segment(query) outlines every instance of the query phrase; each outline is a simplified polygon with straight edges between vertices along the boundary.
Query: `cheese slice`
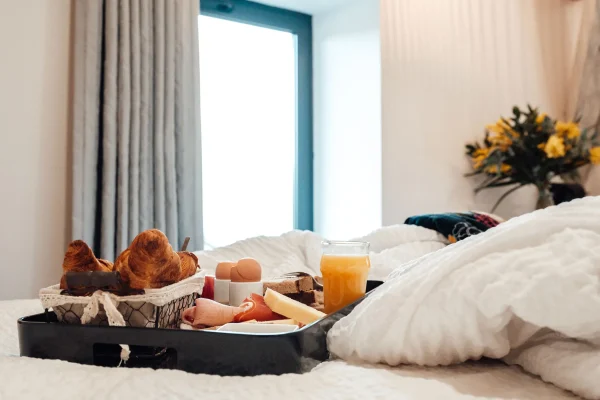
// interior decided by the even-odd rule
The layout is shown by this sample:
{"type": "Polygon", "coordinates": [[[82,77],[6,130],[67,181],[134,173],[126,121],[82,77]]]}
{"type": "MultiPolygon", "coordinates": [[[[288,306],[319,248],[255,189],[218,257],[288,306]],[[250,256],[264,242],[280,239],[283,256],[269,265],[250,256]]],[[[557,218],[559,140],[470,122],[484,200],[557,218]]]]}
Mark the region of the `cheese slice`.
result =
{"type": "Polygon", "coordinates": [[[291,319],[281,319],[283,320],[278,320],[268,321],[256,322],[259,324],[279,324],[294,325],[298,325],[299,323],[298,321],[291,319]]]}
{"type": "Polygon", "coordinates": [[[309,324],[326,316],[326,314],[283,295],[270,289],[267,289],[264,298],[265,302],[273,312],[277,313],[286,317],[297,321],[304,324],[309,324]]]}

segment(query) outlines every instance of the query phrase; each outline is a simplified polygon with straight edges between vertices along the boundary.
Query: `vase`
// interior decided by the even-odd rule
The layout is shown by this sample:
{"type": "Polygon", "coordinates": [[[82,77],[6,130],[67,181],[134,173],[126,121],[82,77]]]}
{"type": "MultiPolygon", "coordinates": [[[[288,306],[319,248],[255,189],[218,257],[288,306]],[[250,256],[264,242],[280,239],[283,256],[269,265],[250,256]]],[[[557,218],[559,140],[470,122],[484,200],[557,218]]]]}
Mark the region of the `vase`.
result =
{"type": "Polygon", "coordinates": [[[586,196],[586,192],[584,187],[578,183],[554,183],[550,185],[550,192],[551,192],[554,204],[557,205],[562,203],[571,201],[575,199],[582,198],[586,196]]]}
{"type": "Polygon", "coordinates": [[[554,205],[554,202],[552,194],[550,190],[550,184],[543,184],[537,186],[538,190],[538,197],[536,205],[536,209],[543,209],[554,205]]]}

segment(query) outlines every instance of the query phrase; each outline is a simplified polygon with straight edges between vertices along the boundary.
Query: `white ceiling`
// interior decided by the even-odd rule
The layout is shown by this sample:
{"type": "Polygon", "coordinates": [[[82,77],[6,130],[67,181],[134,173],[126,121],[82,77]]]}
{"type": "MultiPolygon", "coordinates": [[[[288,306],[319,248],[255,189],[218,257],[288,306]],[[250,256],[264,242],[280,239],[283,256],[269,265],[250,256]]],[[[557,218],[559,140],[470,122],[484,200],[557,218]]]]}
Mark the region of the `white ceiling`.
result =
{"type": "Polygon", "coordinates": [[[253,1],[277,7],[314,15],[325,12],[350,1],[351,0],[251,0],[253,1]]]}

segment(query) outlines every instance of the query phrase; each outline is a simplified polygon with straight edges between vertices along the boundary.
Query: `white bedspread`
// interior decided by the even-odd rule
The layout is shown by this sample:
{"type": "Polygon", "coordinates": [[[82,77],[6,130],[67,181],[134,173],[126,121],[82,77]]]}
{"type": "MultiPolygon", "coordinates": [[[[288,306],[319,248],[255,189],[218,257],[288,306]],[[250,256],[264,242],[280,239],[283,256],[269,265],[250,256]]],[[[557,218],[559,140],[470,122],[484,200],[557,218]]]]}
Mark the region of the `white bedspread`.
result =
{"type": "MultiPolygon", "coordinates": [[[[29,398],[35,399],[54,398],[121,398],[299,399],[495,399],[574,399],[573,395],[523,372],[519,367],[496,363],[466,363],[449,367],[385,366],[333,361],[321,364],[314,370],[304,375],[261,376],[248,378],[195,375],[177,371],[92,367],[56,361],[19,358],[16,323],[18,317],[42,311],[38,300],[0,302],[0,399],[29,398]]],[[[534,344],[503,354],[496,345],[507,342],[515,343],[503,323],[509,320],[523,336],[530,331],[521,329],[511,313],[497,311],[497,295],[517,299],[528,294],[527,290],[516,291],[504,286],[485,285],[489,289],[481,293],[479,282],[493,279],[504,282],[503,275],[515,277],[518,272],[490,274],[486,263],[478,273],[473,267],[474,278],[456,266],[489,251],[484,236],[491,237],[501,250],[515,241],[502,235],[514,225],[507,224],[508,228],[488,233],[470,241],[474,250],[465,243],[450,246],[460,251],[442,250],[407,265],[419,267],[403,278],[394,278],[353,314],[336,325],[333,347],[341,356],[359,355],[368,360],[393,364],[403,361],[427,364],[439,353],[442,363],[465,360],[477,353],[498,356],[513,355],[507,361],[520,363],[535,373],[540,373],[525,361],[536,359],[526,352],[537,353],[534,344]],[[482,321],[485,333],[474,335],[468,345],[458,333],[450,332],[446,340],[441,333],[458,324],[468,324],[474,332],[473,324],[482,321]],[[469,313],[468,302],[481,304],[480,316],[474,320],[469,313]],[[459,288],[458,300],[452,298],[447,281],[459,288]],[[409,290],[402,282],[412,282],[414,288],[409,290]],[[401,293],[406,294],[406,305],[402,304],[401,293]],[[490,336],[488,329],[498,329],[490,336]],[[459,357],[452,355],[460,348],[459,357]],[[438,319],[427,317],[442,314],[438,319]],[[427,338],[442,338],[437,342],[427,338]],[[481,349],[496,349],[490,353],[481,349]]],[[[258,258],[269,276],[291,271],[318,272],[320,237],[309,232],[292,232],[277,238],[254,238],[217,250],[198,253],[202,267],[210,272],[218,261],[249,256],[258,258]]],[[[364,237],[372,243],[372,278],[382,278],[398,266],[445,246],[443,238],[434,232],[419,227],[393,226],[364,237]]],[[[582,302],[573,306],[563,305],[560,311],[577,309],[572,318],[563,319],[565,329],[579,321],[576,315],[588,306],[582,302]]],[[[537,282],[526,269],[521,272],[523,282],[537,282]]],[[[505,258],[507,271],[512,271],[511,262],[520,262],[521,257],[505,258]]],[[[553,297],[565,303],[565,293],[555,288],[553,297]]],[[[553,219],[545,229],[558,231],[559,219],[553,219]]],[[[537,313],[545,314],[546,299],[543,295],[537,313]]],[[[510,251],[491,258],[507,257],[510,251]]],[[[543,244],[545,235],[540,235],[539,244],[543,244]]],[[[587,221],[582,228],[595,225],[587,221]]],[[[558,300],[550,306],[561,307],[558,300]]],[[[533,246],[532,241],[522,247],[533,246]]]]}
{"type": "MultiPolygon", "coordinates": [[[[263,277],[275,277],[288,272],[300,271],[310,273],[314,275],[320,275],[321,242],[322,238],[318,235],[309,231],[293,231],[277,237],[256,237],[237,242],[231,245],[209,251],[196,252],[201,266],[208,274],[213,274],[218,262],[230,260],[235,261],[244,257],[253,257],[259,261],[263,269],[263,277]]],[[[446,239],[435,231],[417,226],[403,225],[395,225],[378,229],[370,234],[353,240],[369,241],[371,245],[370,250],[371,267],[369,279],[384,280],[396,266],[440,249],[447,245],[446,239]]]]}
{"type": "Polygon", "coordinates": [[[591,399],[600,399],[600,196],[577,201],[530,214],[509,221],[487,232],[470,238],[402,266],[393,272],[384,285],[345,318],[338,322],[329,333],[329,350],[345,359],[390,364],[446,365],[484,356],[503,359],[508,363],[517,364],[547,381],[591,399]]]}
{"type": "Polygon", "coordinates": [[[426,400],[439,399],[450,400],[497,399],[540,400],[577,399],[577,397],[524,373],[518,368],[500,364],[469,363],[455,366],[426,368],[411,366],[391,367],[351,364],[341,361],[323,363],[311,372],[303,375],[265,376],[246,378],[188,374],[180,371],[93,367],[58,361],[19,358],[16,321],[19,316],[42,312],[38,300],[0,301],[0,400],[25,399],[171,399],[175,398],[199,400],[243,399],[252,400],[276,399],[281,400],[304,400],[317,399],[340,400],[390,399],[399,400],[426,400]]]}

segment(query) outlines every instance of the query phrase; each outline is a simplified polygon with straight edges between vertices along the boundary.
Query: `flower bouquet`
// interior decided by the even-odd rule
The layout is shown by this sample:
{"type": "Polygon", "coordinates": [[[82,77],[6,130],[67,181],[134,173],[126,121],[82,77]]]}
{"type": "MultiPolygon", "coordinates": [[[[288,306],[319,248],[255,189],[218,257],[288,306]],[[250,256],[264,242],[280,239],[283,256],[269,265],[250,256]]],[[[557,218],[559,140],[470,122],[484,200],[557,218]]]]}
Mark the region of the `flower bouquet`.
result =
{"type": "Polygon", "coordinates": [[[550,181],[557,176],[562,176],[575,181],[579,180],[578,168],[590,164],[600,164],[600,145],[597,132],[586,129],[582,131],[576,121],[566,122],[555,120],[528,105],[527,110],[522,110],[517,107],[513,107],[513,116],[508,119],[502,118],[495,123],[486,127],[485,137],[482,144],[477,142],[466,145],[466,153],[471,159],[473,171],[466,176],[484,175],[486,179],[475,189],[475,193],[484,189],[507,186],[513,186],[500,197],[494,206],[492,212],[509,194],[526,185],[535,185],[538,190],[538,209],[552,204],[550,189],[550,181]]]}

